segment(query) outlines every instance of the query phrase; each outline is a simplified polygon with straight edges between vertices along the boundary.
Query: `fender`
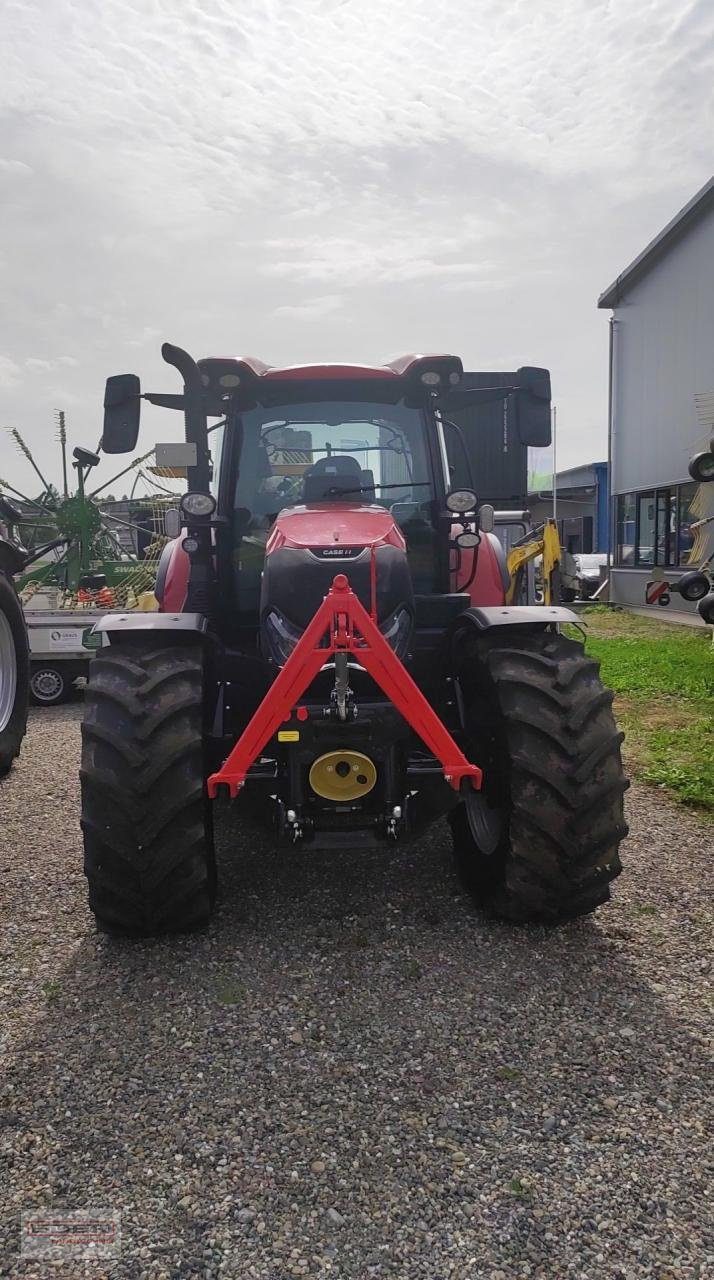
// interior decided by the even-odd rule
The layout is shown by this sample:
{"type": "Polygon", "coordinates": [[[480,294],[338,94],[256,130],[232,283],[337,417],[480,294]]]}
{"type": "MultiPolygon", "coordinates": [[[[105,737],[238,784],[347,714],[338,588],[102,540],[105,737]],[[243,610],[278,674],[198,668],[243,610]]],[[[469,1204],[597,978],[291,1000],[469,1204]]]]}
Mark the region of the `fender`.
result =
{"type": "Polygon", "coordinates": [[[582,628],[583,622],[574,611],[562,606],[527,605],[521,606],[502,605],[482,607],[473,606],[458,615],[451,629],[452,634],[466,626],[481,631],[507,626],[520,625],[534,626],[532,625],[573,624],[582,628]]]}
{"type": "Polygon", "coordinates": [[[159,603],[159,612],[179,613],[183,608],[187,597],[190,563],[188,555],[181,545],[182,537],[168,541],[162,550],[158,565],[154,593],[159,603]]]}
{"type": "Polygon", "coordinates": [[[188,613],[169,614],[165,613],[136,611],[124,614],[106,614],[93,627],[92,634],[105,633],[111,638],[121,639],[124,634],[139,632],[184,633],[201,636],[207,631],[208,618],[204,614],[188,613]]]}
{"type": "MultiPolygon", "coordinates": [[[[451,572],[451,593],[467,593],[473,605],[497,606],[505,601],[505,595],[510,581],[505,554],[501,543],[495,533],[481,533],[481,541],[475,552],[470,549],[460,552],[460,570],[451,572]],[[474,554],[476,554],[476,563],[474,568],[474,554]]],[[[455,521],[451,533],[453,539],[464,527],[455,521]]]]}
{"type": "Polygon", "coordinates": [[[5,538],[0,531],[0,569],[12,575],[20,573],[25,566],[27,555],[25,548],[12,541],[5,538]]]}

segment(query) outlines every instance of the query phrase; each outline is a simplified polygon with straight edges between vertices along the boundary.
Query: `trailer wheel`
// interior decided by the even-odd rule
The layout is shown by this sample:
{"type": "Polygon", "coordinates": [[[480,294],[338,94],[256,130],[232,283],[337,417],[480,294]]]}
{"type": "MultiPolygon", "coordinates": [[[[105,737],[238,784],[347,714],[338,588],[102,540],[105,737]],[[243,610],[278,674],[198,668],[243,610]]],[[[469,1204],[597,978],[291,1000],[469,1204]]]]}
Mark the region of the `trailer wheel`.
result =
{"type": "Polygon", "coordinates": [[[69,695],[70,683],[63,672],[60,665],[56,665],[41,663],[33,663],[30,678],[30,693],[31,701],[36,705],[47,706],[56,705],[66,700],[69,695]]]}
{"type": "Polygon", "coordinates": [[[146,936],[190,930],[207,924],[216,898],[211,806],[206,796],[203,735],[203,657],[198,645],[159,643],[155,637],[147,636],[102,648],[91,663],[82,726],[82,824],[90,906],[101,929],[116,934],[146,936]]]}
{"type": "Polygon", "coordinates": [[[463,637],[457,654],[457,673],[464,706],[468,744],[474,760],[484,769],[484,790],[461,802],[450,814],[457,866],[466,888],[486,911],[506,920],[552,923],[589,913],[610,897],[609,884],[621,871],[618,846],[627,833],[622,796],[628,785],[622,766],[620,748],[623,735],[617,731],[611,708],[613,694],[601,684],[598,663],[586,656],[580,643],[544,630],[509,629],[510,633],[463,637]]]}
{"type": "Polygon", "coordinates": [[[27,637],[21,605],[11,580],[0,568],[0,776],[7,771],[18,754],[26,728],[28,705],[29,667],[29,654],[27,637]]]}

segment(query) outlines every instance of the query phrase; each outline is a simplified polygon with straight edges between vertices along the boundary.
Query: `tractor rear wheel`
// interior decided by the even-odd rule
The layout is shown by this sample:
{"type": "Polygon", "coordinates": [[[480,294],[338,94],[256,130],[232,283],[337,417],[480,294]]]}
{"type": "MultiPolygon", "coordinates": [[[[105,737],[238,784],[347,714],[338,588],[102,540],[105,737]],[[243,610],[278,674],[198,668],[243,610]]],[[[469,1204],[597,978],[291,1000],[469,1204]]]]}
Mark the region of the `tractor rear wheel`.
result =
{"type": "Polygon", "coordinates": [[[450,815],[458,870],[466,887],[482,907],[498,917],[514,921],[554,922],[586,914],[610,898],[609,884],[622,870],[617,848],[627,833],[622,798],[628,784],[623,771],[620,748],[623,735],[617,731],[611,708],[613,694],[601,684],[598,663],[585,655],[581,644],[553,632],[509,628],[509,633],[463,636],[457,650],[457,669],[470,757],[484,769],[484,792],[458,805],[450,815]]]}
{"type": "Polygon", "coordinates": [[[82,824],[89,901],[100,929],[111,933],[140,936],[191,930],[208,923],[215,897],[215,872],[210,804],[205,796],[203,730],[203,658],[198,645],[167,644],[163,637],[143,637],[112,644],[98,652],[91,664],[82,727],[82,824]]]}
{"type": "Polygon", "coordinates": [[[11,578],[4,572],[0,564],[0,777],[7,771],[18,754],[26,728],[28,709],[29,669],[29,653],[27,636],[22,608],[11,578]]]}

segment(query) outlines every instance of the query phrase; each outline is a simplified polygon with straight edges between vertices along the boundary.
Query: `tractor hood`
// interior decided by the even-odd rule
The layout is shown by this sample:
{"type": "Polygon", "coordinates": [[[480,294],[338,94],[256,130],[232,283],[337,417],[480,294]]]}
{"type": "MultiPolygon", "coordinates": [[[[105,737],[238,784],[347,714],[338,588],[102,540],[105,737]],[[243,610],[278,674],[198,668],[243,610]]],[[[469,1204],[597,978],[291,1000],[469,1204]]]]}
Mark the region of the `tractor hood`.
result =
{"type": "Polygon", "coordinates": [[[385,634],[393,629],[406,644],[414,619],[414,599],[404,537],[391,514],[381,507],[342,500],[292,508],[279,514],[268,541],[261,588],[261,632],[264,651],[277,660],[285,656],[318,609],[338,572],[344,573],[366,609],[371,609],[373,556],[376,582],[377,619],[385,634]],[[283,635],[285,642],[282,648],[277,644],[276,636],[283,635]]]}
{"type": "Polygon", "coordinates": [[[267,544],[266,551],[268,555],[281,548],[305,548],[317,553],[324,559],[339,561],[354,556],[356,550],[387,545],[406,551],[405,540],[391,513],[382,506],[343,501],[293,507],[279,513],[267,544]]]}

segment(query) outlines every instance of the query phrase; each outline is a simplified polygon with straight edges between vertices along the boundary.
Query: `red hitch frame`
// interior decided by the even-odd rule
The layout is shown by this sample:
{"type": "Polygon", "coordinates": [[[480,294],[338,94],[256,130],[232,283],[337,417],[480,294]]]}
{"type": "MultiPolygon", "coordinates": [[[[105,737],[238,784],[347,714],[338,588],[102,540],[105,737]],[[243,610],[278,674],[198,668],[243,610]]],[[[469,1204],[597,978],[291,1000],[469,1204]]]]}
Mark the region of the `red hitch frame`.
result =
{"type": "Polygon", "coordinates": [[[345,574],[336,574],[330,589],[268,692],[220,769],[209,777],[207,784],[209,797],[216,798],[219,786],[226,785],[234,798],[245,781],[249,769],[265,745],[292,713],[298,699],[334,652],[350,652],[373,678],[441,764],[446,781],[457,791],[466,778],[477,791],[481,787],[482,771],[467,760],[350,586],[345,574]],[[327,633],[328,646],[320,646],[327,633]]]}

